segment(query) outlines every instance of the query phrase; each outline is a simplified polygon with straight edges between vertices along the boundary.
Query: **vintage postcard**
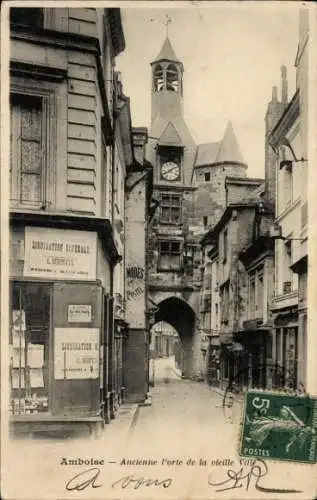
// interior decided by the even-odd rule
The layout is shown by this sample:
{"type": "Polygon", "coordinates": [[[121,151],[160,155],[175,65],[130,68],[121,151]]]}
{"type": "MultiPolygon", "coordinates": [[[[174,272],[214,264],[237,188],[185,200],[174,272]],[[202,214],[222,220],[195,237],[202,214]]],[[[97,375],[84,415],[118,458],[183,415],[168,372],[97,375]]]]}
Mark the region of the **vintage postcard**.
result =
{"type": "Polygon", "coordinates": [[[1,11],[1,497],[5,500],[226,499],[314,499],[317,495],[317,342],[316,293],[314,285],[317,253],[316,246],[317,11],[311,2],[159,1],[35,1],[31,2],[5,1],[1,11]]]}

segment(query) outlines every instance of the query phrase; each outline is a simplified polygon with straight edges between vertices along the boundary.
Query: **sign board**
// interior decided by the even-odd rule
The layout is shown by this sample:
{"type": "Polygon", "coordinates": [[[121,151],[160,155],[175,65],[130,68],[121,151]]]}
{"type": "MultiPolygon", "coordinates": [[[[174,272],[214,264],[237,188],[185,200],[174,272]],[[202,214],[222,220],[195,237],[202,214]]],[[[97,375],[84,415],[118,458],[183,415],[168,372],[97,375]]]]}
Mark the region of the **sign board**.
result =
{"type": "Polygon", "coordinates": [[[68,322],[71,323],[88,323],[92,321],[92,309],[91,305],[82,304],[75,304],[73,305],[68,305],[68,322]]]}
{"type": "Polygon", "coordinates": [[[26,227],[25,234],[24,277],[31,277],[61,279],[84,280],[96,280],[96,262],[97,236],[95,232],[46,228],[26,227]]]}
{"type": "Polygon", "coordinates": [[[133,266],[127,259],[126,278],[126,317],[133,327],[144,327],[145,292],[145,270],[143,266],[133,262],[133,266]]]}
{"type": "Polygon", "coordinates": [[[99,378],[99,367],[100,343],[99,328],[69,328],[55,328],[54,343],[54,373],[55,379],[95,379],[99,378]]]}

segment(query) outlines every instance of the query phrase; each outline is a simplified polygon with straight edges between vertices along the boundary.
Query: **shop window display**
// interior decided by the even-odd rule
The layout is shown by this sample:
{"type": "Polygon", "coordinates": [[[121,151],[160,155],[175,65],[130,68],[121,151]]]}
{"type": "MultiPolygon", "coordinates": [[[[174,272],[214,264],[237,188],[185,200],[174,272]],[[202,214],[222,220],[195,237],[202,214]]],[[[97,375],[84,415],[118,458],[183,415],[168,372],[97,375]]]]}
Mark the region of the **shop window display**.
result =
{"type": "Polygon", "coordinates": [[[50,330],[50,312],[51,290],[50,285],[35,283],[16,283],[11,286],[10,329],[9,347],[10,351],[10,362],[11,404],[10,413],[14,415],[28,415],[36,413],[49,413],[49,352],[50,330]]]}

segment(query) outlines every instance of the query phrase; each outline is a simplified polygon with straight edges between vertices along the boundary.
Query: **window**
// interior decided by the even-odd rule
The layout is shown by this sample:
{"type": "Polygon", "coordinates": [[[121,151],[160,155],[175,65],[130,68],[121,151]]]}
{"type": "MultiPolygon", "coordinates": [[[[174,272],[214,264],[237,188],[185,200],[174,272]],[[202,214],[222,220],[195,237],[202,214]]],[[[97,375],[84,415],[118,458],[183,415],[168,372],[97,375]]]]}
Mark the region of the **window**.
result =
{"type": "Polygon", "coordinates": [[[166,77],[166,89],[170,91],[178,92],[179,88],[179,80],[178,71],[175,65],[171,64],[167,66],[166,77]]]}
{"type": "Polygon", "coordinates": [[[205,313],[210,313],[211,311],[211,295],[206,295],[208,296],[204,296],[204,300],[203,311],[205,313]]]}
{"type": "Polygon", "coordinates": [[[228,230],[226,229],[223,234],[223,262],[224,264],[227,260],[228,255],[228,230]]]}
{"type": "Polygon", "coordinates": [[[207,216],[203,216],[203,222],[204,228],[206,228],[208,223],[208,217],[207,216]]]}
{"type": "Polygon", "coordinates": [[[159,65],[155,67],[154,74],[154,91],[162,91],[164,88],[164,82],[163,69],[161,65],[159,65]]]}
{"type": "Polygon", "coordinates": [[[263,314],[264,285],[263,276],[263,266],[261,266],[254,270],[249,273],[249,316],[251,319],[256,318],[261,318],[263,314]]]}
{"type": "Polygon", "coordinates": [[[155,334],[155,354],[157,357],[160,353],[160,337],[158,333],[156,336],[155,334]]]}
{"type": "Polygon", "coordinates": [[[101,127],[101,213],[101,217],[107,217],[108,209],[107,202],[108,204],[108,198],[107,187],[108,183],[107,166],[107,147],[103,124],[101,127]]]}
{"type": "Polygon", "coordinates": [[[204,175],[204,180],[207,182],[211,181],[210,180],[210,172],[205,172],[204,175]]]}
{"type": "Polygon", "coordinates": [[[44,178],[45,173],[46,149],[46,133],[45,104],[43,96],[15,94],[11,94],[11,162],[10,166],[11,182],[11,199],[30,205],[37,205],[45,201],[44,178]]]}
{"type": "Polygon", "coordinates": [[[262,316],[263,312],[263,273],[261,272],[262,273],[258,273],[257,280],[257,312],[259,317],[262,316]]]}
{"type": "Polygon", "coordinates": [[[161,213],[160,222],[167,223],[175,224],[179,224],[181,219],[181,200],[179,195],[161,194],[161,213]]]}
{"type": "Polygon", "coordinates": [[[51,290],[50,285],[30,283],[26,284],[13,284],[11,290],[11,310],[9,343],[10,361],[11,406],[10,413],[24,415],[42,412],[46,413],[49,409],[49,371],[50,315],[51,290]]]}
{"type": "Polygon", "coordinates": [[[249,282],[249,309],[250,317],[253,318],[255,314],[256,308],[256,293],[255,278],[256,276],[254,271],[250,273],[249,282]]]}
{"type": "Polygon", "coordinates": [[[284,256],[283,263],[284,267],[283,280],[283,293],[290,293],[292,290],[292,271],[290,267],[292,263],[292,241],[287,239],[284,243],[284,256]]]}
{"type": "Polygon", "coordinates": [[[159,241],[159,251],[158,270],[169,271],[180,270],[181,264],[181,241],[159,241]]]}
{"type": "Polygon", "coordinates": [[[222,290],[221,305],[221,322],[225,324],[227,324],[229,319],[229,291],[230,283],[228,282],[227,284],[223,286],[222,290]]]}
{"type": "Polygon", "coordinates": [[[204,279],[205,277],[204,281],[205,289],[208,290],[212,290],[212,275],[208,273],[206,273],[204,279]]]}
{"type": "Polygon", "coordinates": [[[289,166],[284,168],[284,180],[283,184],[284,198],[284,208],[289,204],[292,202],[292,167],[291,165],[289,166]]]}
{"type": "Polygon", "coordinates": [[[10,8],[10,23],[25,25],[40,28],[44,27],[44,9],[40,8],[10,8]]]}

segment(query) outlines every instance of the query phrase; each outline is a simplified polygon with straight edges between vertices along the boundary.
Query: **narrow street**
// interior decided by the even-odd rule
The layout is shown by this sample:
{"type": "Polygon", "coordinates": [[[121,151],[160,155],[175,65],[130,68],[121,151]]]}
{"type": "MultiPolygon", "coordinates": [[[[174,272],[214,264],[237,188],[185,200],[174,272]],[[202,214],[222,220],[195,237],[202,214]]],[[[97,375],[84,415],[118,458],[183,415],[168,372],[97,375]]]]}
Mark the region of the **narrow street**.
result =
{"type": "Polygon", "coordinates": [[[134,448],[145,435],[149,437],[143,445],[153,453],[157,453],[161,450],[180,453],[200,454],[202,458],[204,455],[222,457],[221,450],[225,444],[228,446],[236,440],[238,431],[237,424],[239,419],[235,418],[233,423],[230,423],[222,407],[222,396],[213,391],[205,384],[181,379],[174,369],[171,360],[160,359],[156,361],[155,378],[155,386],[151,389],[152,399],[152,407],[140,407],[129,437],[130,446],[134,448]]]}

